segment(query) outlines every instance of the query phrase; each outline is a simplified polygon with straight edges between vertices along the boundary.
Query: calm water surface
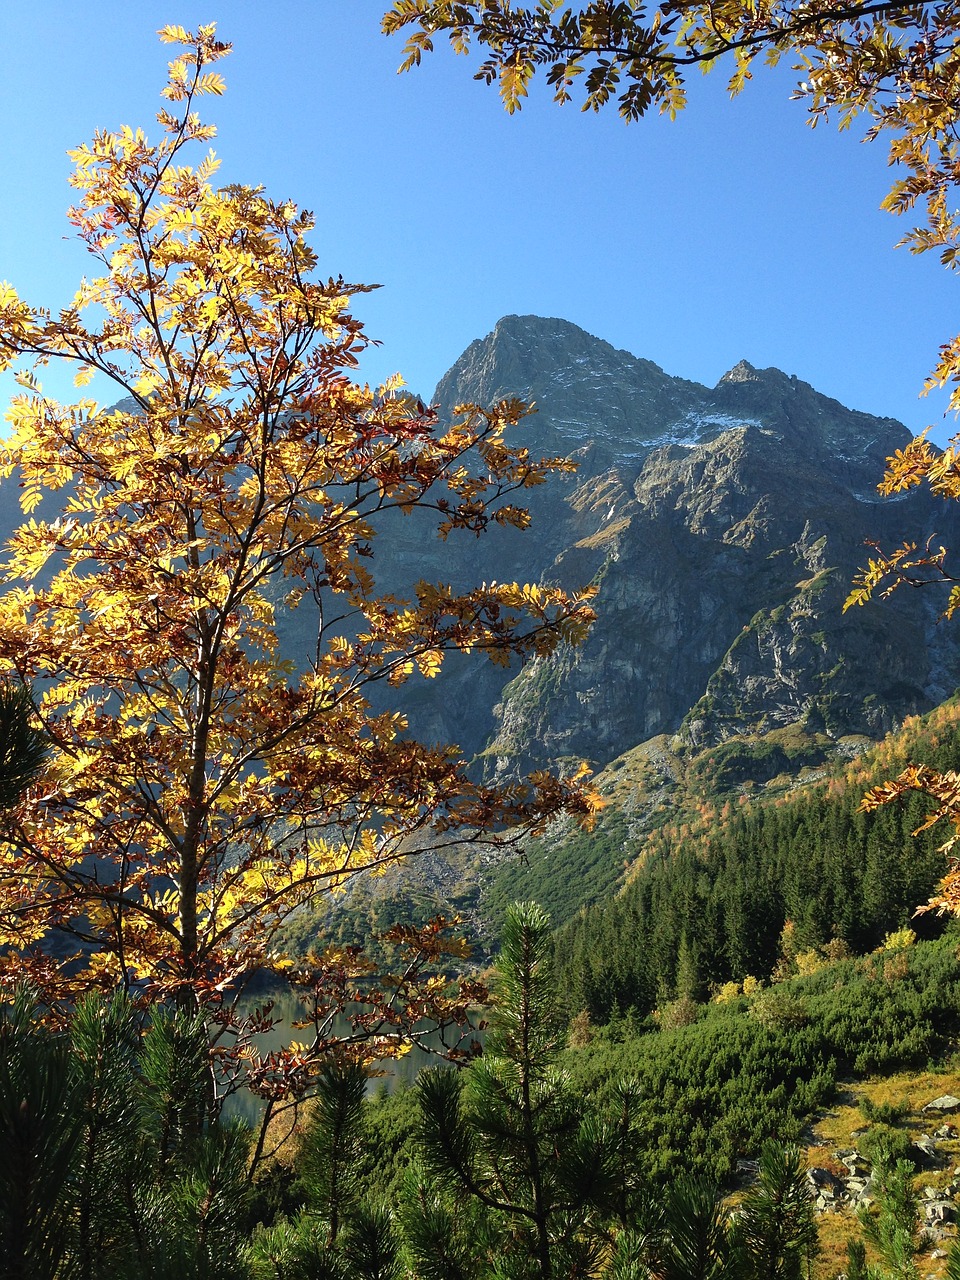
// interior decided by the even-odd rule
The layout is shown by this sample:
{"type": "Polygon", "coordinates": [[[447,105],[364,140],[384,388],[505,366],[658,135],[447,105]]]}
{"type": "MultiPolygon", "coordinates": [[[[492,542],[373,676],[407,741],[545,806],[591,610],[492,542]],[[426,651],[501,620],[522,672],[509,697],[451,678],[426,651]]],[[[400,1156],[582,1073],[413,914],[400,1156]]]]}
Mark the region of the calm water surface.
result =
{"type": "MultiPolygon", "coordinates": [[[[272,1016],[278,1020],[270,1030],[254,1037],[257,1046],[263,1054],[286,1047],[293,1041],[308,1043],[312,1034],[312,1027],[296,1028],[292,1025],[304,1016],[304,1008],[291,991],[281,991],[272,995],[264,994],[244,997],[237,1006],[240,1012],[250,1011],[273,999],[272,1016]]],[[[442,1065],[442,1060],[433,1050],[442,1049],[443,1043],[439,1032],[435,1031],[426,1037],[426,1049],[415,1046],[401,1058],[383,1060],[377,1065],[384,1074],[372,1076],[368,1085],[368,1094],[374,1094],[384,1088],[390,1093],[399,1083],[412,1084],[422,1068],[442,1065]]],[[[253,1127],[259,1122],[263,1109],[262,1100],[243,1089],[228,1100],[223,1110],[226,1116],[243,1118],[253,1127]]],[[[336,1029],[348,1033],[350,1029],[348,1021],[342,1018],[337,1020],[336,1029]]],[[[475,1038],[482,1041],[484,1033],[476,1033],[475,1038]]]]}

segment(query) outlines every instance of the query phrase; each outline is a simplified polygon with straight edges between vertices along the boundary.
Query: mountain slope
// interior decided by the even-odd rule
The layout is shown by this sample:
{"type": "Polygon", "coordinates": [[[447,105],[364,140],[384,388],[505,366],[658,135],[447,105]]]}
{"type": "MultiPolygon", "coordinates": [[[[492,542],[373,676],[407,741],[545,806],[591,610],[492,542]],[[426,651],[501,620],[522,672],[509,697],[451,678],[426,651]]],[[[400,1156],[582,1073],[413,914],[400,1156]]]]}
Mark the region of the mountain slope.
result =
{"type": "MultiPolygon", "coordinates": [[[[558,829],[528,851],[528,862],[494,866],[428,854],[399,881],[391,877],[377,889],[400,910],[426,912],[450,903],[470,913],[477,928],[492,927],[509,898],[540,896],[560,921],[611,894],[645,840],[672,818],[682,827],[698,806],[770,784],[779,792],[846,761],[910,717],[936,706],[960,683],[960,632],[938,622],[935,597],[908,592],[844,615],[840,609],[869,537],[889,544],[930,537],[960,547],[960,523],[952,507],[916,491],[892,501],[876,495],[885,457],[909,439],[901,424],[847,409],[795,378],[741,362],[711,389],[678,379],[561,321],[509,316],[461,357],[437,388],[440,411],[510,393],[536,399],[538,411],[525,428],[532,450],[572,452],[581,466],[576,476],[530,491],[533,529],[476,540],[415,544],[408,532],[397,545],[409,569],[442,578],[542,578],[598,583],[597,622],[586,643],[509,673],[465,663],[414,690],[413,730],[460,741],[489,775],[505,779],[535,767],[585,758],[595,766],[608,803],[594,834],[558,829]]],[[[935,862],[928,849],[920,891],[928,891],[935,862]]],[[[913,902],[901,896],[895,910],[898,920],[913,902]]]]}
{"type": "MultiPolygon", "coordinates": [[[[439,384],[434,399],[443,420],[461,403],[518,396],[534,402],[537,410],[517,431],[532,453],[573,456],[580,469],[524,493],[534,521],[529,531],[495,528],[484,539],[455,533],[444,543],[430,535],[429,513],[388,516],[374,541],[370,566],[379,585],[404,594],[421,578],[465,584],[486,580],[558,580],[565,585],[595,581],[597,621],[586,643],[510,671],[453,654],[437,681],[418,678],[380,696],[409,714],[411,732],[425,739],[457,742],[478,771],[502,780],[581,759],[636,775],[633,786],[618,785],[617,820],[628,835],[651,830],[670,780],[718,759],[714,790],[768,782],[771,767],[791,774],[841,753],[850,737],[871,740],[942,701],[960,682],[960,631],[938,623],[934,596],[907,592],[843,615],[840,608],[869,538],[887,545],[930,538],[960,548],[957,510],[919,491],[881,502],[875,491],[887,456],[909,439],[901,424],[848,409],[793,376],[741,362],[710,388],[676,377],[561,320],[509,315],[467,349],[439,384]]],[[[596,837],[578,836],[579,904],[601,897],[617,880],[623,841],[604,824],[596,837]]],[[[305,665],[315,649],[318,622],[307,606],[291,616],[276,600],[284,654],[305,665]]],[[[472,866],[442,863],[423,859],[425,894],[444,884],[457,900],[476,902],[472,866]]],[[[18,523],[14,486],[3,486],[0,530],[18,523]]]]}
{"type": "MultiPolygon", "coordinates": [[[[936,630],[934,609],[914,600],[873,607],[842,617],[839,609],[869,538],[957,541],[958,521],[950,507],[919,493],[882,503],[875,494],[885,457],[908,439],[900,424],[846,409],[795,378],[741,362],[712,389],[681,381],[562,322],[510,316],[461,358],[437,388],[441,406],[511,391],[536,398],[539,412],[531,435],[538,445],[571,448],[581,468],[565,490],[531,502],[539,535],[528,567],[566,583],[596,579],[598,622],[584,648],[532,664],[504,690],[485,757],[490,774],[504,776],[574,756],[602,764],[654,734],[681,730],[697,743],[809,718],[832,734],[862,732],[875,736],[947,695],[960,677],[956,643],[936,630]]],[[[516,538],[504,569],[513,577],[524,571],[516,538]]]]}

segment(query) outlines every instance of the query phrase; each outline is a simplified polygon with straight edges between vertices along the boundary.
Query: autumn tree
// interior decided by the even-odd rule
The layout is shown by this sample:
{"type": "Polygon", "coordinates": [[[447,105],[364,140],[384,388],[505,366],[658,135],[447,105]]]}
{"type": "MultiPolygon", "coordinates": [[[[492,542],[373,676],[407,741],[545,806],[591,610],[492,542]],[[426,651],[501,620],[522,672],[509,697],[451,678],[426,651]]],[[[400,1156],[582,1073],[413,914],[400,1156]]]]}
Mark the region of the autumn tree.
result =
{"type": "Polygon", "coordinates": [[[213,66],[230,49],[207,27],[163,29],[162,40],[181,46],[170,66],[155,144],[139,128],[101,133],[72,153],[78,202],[68,215],[96,268],[59,315],[26,305],[10,285],[0,285],[0,369],[16,364],[24,391],[13,400],[1,466],[29,516],[47,493],[57,493],[63,510],[53,519],[28,518],[8,544],[0,609],[0,669],[36,690],[36,721],[50,746],[49,765],[3,822],[0,858],[0,974],[27,973],[47,997],[121,985],[147,1000],[174,1000],[220,1020],[215,1057],[226,1077],[241,1067],[267,1097],[308,1085],[338,1009],[352,1001],[360,1039],[449,1011],[429,964],[444,946],[439,928],[400,935],[414,959],[388,983],[363,988],[364,964],[350,952],[316,955],[297,972],[314,999],[312,1043],[259,1059],[223,1002],[251,973],[290,964],[271,950],[277,929],[298,906],[407,855],[418,840],[510,842],[562,810],[586,816],[592,804],[579,783],[537,774],[526,785],[497,790],[471,782],[455,747],[427,747],[413,738],[400,711],[372,708],[371,690],[435,676],[454,649],[504,664],[582,637],[591,618],[587,595],[509,583],[488,583],[464,592],[419,581],[406,599],[377,591],[377,519],[387,512],[426,513],[441,537],[475,536],[496,524],[526,527],[527,514],[509,499],[571,463],[533,457],[514,441],[524,405],[462,406],[449,423],[392,384],[374,391],[350,378],[367,341],[347,303],[366,287],[317,277],[309,214],[249,186],[216,187],[213,153],[191,167],[184,153],[214,137],[194,103],[225,88],[213,66]],[[81,386],[97,375],[123,397],[112,409],[85,398],[63,406],[44,395],[29,362],[70,361],[81,386]],[[317,644],[297,665],[278,647],[277,611],[312,608],[317,644]]]}

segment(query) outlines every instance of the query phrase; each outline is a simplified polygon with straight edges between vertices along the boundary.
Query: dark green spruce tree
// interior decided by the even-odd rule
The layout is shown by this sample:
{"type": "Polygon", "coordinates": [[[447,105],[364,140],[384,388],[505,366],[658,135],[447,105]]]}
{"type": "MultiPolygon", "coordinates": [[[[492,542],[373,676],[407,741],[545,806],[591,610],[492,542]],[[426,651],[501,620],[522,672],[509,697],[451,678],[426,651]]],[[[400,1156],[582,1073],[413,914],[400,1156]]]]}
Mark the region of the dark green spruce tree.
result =
{"type": "Polygon", "coordinates": [[[310,1120],[300,1142],[296,1164],[304,1203],[300,1212],[258,1229],[244,1254],[254,1280],[397,1280],[400,1274],[399,1243],[390,1212],[365,1196],[364,1169],[368,1161],[364,1109],[367,1074],[357,1063],[331,1063],[319,1080],[310,1120]]]}
{"type": "MultiPolygon", "coordinates": [[[[57,1274],[63,1234],[70,1210],[64,1192],[78,1154],[81,1131],[79,1112],[74,1105],[68,1046],[35,1029],[33,1004],[27,992],[20,992],[12,1004],[0,1010],[0,1277],[4,1280],[44,1280],[57,1274]]],[[[0,685],[0,813],[12,808],[43,769],[48,744],[34,721],[32,695],[27,687],[3,681],[0,685]]]]}
{"type": "Polygon", "coordinates": [[[818,1250],[818,1235],[809,1188],[798,1146],[767,1141],[761,1151],[758,1182],[744,1199],[733,1232],[735,1247],[740,1256],[740,1274],[747,1280],[803,1280],[818,1250]]]}
{"type": "Polygon", "coordinates": [[[240,1259],[246,1228],[250,1137],[245,1128],[208,1120],[197,1131],[197,1108],[202,1105],[207,1042],[180,1012],[156,1012],[149,1028],[123,995],[86,998],[73,1013],[68,1030],[53,1029],[25,989],[0,1010],[0,1280],[246,1280],[240,1259]]]}
{"type": "Polygon", "coordinates": [[[422,1072],[417,1088],[422,1116],[420,1134],[423,1168],[410,1191],[403,1213],[404,1234],[414,1268],[422,1280],[462,1280],[490,1276],[524,1280],[555,1280],[596,1275],[609,1248],[608,1220],[613,1199],[617,1148],[612,1127],[583,1106],[557,1063],[562,1034],[551,962],[550,920],[536,904],[516,904],[506,913],[497,965],[491,1031],[483,1057],[463,1069],[422,1072]]]}

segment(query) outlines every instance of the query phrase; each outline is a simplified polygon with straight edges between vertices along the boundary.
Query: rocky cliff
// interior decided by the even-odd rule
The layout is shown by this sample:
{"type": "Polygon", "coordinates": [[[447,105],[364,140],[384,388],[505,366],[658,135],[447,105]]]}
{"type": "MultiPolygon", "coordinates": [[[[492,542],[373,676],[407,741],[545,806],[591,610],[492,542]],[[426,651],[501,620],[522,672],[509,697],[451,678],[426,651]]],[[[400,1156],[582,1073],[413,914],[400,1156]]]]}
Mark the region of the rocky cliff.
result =
{"type": "Polygon", "coordinates": [[[517,674],[455,668],[445,685],[420,690],[415,711],[418,727],[479,752],[488,775],[505,776],[577,756],[599,766],[655,734],[678,734],[693,751],[729,737],[799,723],[834,737],[857,733],[877,737],[906,716],[938,703],[960,682],[960,650],[949,628],[937,626],[935,602],[916,593],[841,615],[852,575],[868,554],[864,541],[937,540],[960,546],[960,524],[949,506],[916,492],[891,502],[875,493],[886,456],[909,439],[901,424],[847,409],[795,377],[740,362],[711,389],[677,378],[560,320],[510,316],[469,347],[437,387],[436,400],[445,415],[459,402],[488,403],[508,394],[534,401],[538,412],[524,428],[531,448],[575,456],[578,475],[531,492],[532,530],[420,551],[421,576],[523,578],[598,583],[597,622],[585,646],[534,662],[517,674]]]}

